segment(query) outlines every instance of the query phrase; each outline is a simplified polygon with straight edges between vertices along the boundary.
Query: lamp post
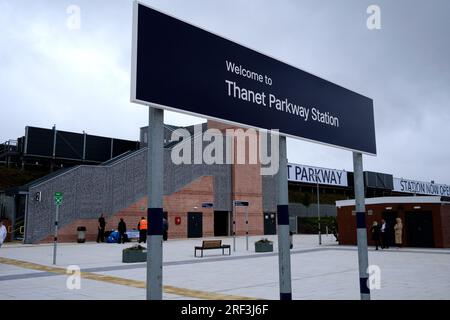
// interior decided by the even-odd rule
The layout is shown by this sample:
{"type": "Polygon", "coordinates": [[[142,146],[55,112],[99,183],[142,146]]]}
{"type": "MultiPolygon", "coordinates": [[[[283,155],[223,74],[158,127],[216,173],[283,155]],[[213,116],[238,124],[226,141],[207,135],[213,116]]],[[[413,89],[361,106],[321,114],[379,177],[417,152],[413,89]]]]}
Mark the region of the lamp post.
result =
{"type": "Polygon", "coordinates": [[[318,225],[318,229],[319,245],[323,244],[322,243],[321,234],[321,230],[320,213],[320,202],[319,187],[318,176],[316,172],[316,177],[317,195],[317,209],[318,225]]]}

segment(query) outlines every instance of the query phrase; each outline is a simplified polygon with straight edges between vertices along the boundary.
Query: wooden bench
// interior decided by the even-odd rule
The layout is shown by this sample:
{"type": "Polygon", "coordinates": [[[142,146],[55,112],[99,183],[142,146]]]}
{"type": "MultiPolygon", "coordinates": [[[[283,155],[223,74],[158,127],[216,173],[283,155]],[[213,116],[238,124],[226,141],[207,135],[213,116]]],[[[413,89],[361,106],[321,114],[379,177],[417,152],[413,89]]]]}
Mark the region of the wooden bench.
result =
{"type": "Polygon", "coordinates": [[[222,245],[222,240],[205,240],[202,242],[202,246],[195,246],[194,255],[194,257],[197,257],[196,253],[198,249],[199,250],[201,251],[201,257],[203,257],[203,250],[218,249],[222,249],[222,253],[223,255],[225,254],[224,250],[228,248],[229,254],[230,256],[231,254],[231,246],[229,245],[222,245]]]}

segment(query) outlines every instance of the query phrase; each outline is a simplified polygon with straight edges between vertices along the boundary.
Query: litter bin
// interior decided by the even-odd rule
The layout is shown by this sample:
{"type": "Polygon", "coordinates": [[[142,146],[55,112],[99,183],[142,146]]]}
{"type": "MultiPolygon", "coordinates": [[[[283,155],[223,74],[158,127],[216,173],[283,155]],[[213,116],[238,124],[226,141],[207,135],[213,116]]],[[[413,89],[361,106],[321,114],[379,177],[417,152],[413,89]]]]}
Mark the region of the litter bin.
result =
{"type": "Polygon", "coordinates": [[[85,241],[86,227],[82,226],[80,226],[77,228],[78,236],[77,242],[80,243],[84,243],[85,241]]]}

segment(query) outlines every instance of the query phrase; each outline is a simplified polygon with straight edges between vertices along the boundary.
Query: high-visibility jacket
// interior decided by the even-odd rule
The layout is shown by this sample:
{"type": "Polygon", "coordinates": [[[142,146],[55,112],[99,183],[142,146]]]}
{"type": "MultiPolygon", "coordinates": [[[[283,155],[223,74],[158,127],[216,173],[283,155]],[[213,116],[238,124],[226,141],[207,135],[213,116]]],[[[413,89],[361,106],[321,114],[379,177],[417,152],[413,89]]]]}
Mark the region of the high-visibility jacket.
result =
{"type": "Polygon", "coordinates": [[[139,230],[147,230],[147,221],[146,219],[143,219],[140,221],[139,230]]]}

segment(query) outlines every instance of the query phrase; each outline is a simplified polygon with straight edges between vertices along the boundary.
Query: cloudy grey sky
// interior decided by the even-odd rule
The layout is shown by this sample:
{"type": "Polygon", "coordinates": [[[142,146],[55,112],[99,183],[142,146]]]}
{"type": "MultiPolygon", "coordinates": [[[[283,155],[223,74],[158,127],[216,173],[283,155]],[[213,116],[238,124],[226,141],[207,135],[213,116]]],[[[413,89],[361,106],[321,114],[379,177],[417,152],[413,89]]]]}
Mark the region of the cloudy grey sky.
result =
{"type": "MultiPolygon", "coordinates": [[[[279,0],[230,0],[224,1],[202,0],[143,0],[149,5],[322,77],[374,99],[378,157],[365,156],[365,170],[391,173],[395,176],[450,184],[450,1],[446,0],[279,0]],[[381,30],[369,30],[366,25],[367,16],[366,9],[371,3],[381,7],[381,30]]],[[[62,130],[75,131],[138,140],[139,128],[147,124],[147,107],[129,103],[132,0],[0,0],[0,141],[23,136],[25,125],[50,127],[54,124],[62,130]],[[81,8],[81,30],[70,30],[66,25],[68,15],[66,10],[72,4],[81,8]]],[[[352,170],[352,157],[350,152],[296,140],[288,139],[288,156],[290,162],[352,170]]],[[[166,123],[181,125],[197,123],[205,120],[174,113],[166,112],[166,123]]]]}

